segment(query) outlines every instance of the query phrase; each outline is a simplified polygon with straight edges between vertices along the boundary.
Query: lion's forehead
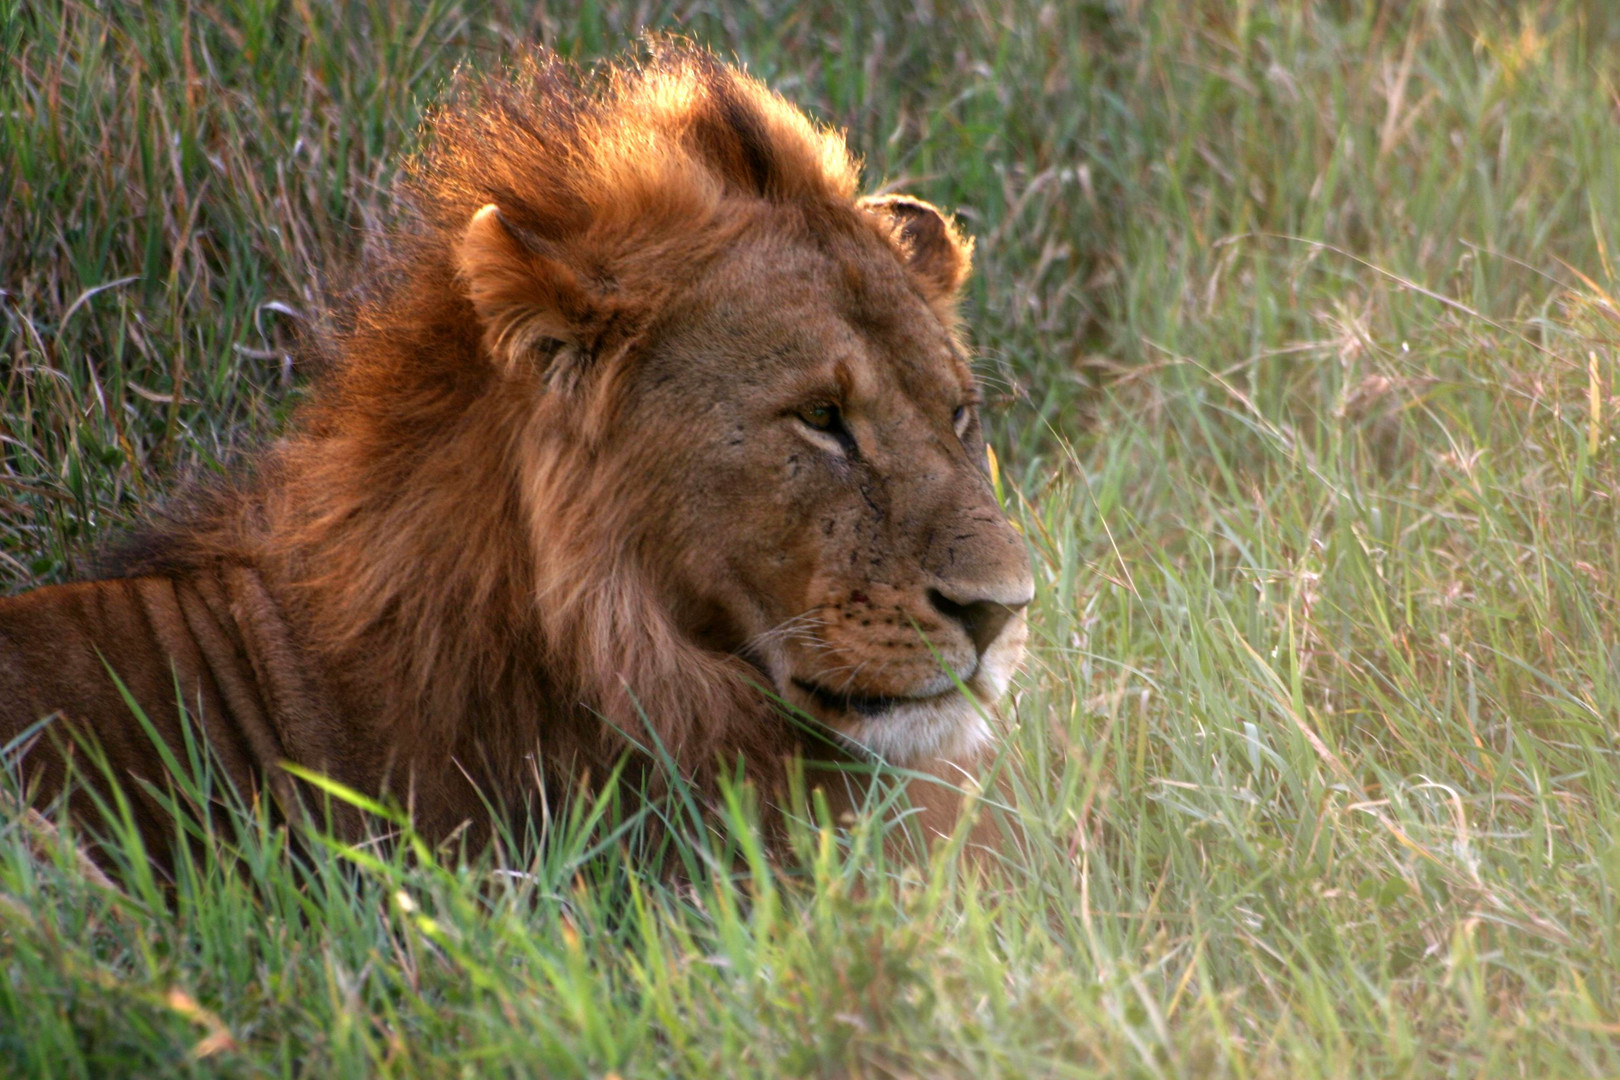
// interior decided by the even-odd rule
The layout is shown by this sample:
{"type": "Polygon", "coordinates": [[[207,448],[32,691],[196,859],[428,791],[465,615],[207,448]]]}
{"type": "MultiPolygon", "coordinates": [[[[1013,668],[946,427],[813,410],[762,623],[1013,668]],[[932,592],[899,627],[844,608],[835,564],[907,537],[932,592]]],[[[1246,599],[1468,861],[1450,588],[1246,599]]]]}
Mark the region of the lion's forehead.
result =
{"type": "Polygon", "coordinates": [[[843,361],[867,384],[857,389],[871,393],[899,393],[929,401],[939,393],[955,394],[973,379],[966,355],[885,247],[847,241],[829,250],[821,245],[766,235],[749,238],[700,273],[670,302],[674,319],[689,340],[718,362],[720,373],[746,386],[772,383],[843,361]]]}
{"type": "Polygon", "coordinates": [[[873,408],[907,403],[917,410],[947,412],[970,395],[976,381],[964,353],[941,330],[880,328],[855,321],[828,305],[813,311],[779,312],[764,320],[735,323],[723,312],[709,326],[696,328],[681,359],[682,367],[714,384],[722,398],[767,394],[783,400],[832,393],[846,406],[873,408]]]}

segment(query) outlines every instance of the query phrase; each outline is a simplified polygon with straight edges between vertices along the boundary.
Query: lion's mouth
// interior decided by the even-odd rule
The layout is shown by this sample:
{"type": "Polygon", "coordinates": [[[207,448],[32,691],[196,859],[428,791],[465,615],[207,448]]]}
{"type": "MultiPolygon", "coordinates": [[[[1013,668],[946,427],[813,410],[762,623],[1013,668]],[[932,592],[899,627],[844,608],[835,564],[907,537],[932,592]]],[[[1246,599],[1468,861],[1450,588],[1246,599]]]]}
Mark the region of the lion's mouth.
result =
{"type": "Polygon", "coordinates": [[[917,696],[898,696],[866,695],[850,692],[837,692],[796,677],[792,679],[794,685],[807,694],[818,704],[827,709],[845,713],[852,713],[864,717],[873,717],[885,714],[902,705],[927,704],[942,702],[957,696],[959,692],[954,685],[939,693],[917,696]]]}

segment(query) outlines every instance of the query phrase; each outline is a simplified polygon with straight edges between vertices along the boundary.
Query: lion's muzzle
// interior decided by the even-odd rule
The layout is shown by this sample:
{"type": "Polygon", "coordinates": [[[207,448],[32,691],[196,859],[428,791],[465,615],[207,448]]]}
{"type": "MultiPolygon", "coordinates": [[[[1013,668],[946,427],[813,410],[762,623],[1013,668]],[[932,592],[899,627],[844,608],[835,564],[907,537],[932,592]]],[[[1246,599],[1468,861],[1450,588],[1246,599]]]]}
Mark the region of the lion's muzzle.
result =
{"type": "Polygon", "coordinates": [[[1022,661],[1027,634],[1024,611],[1034,594],[1027,561],[1020,550],[1001,580],[940,582],[910,593],[869,583],[857,589],[831,590],[815,621],[814,629],[785,644],[786,696],[860,750],[904,766],[931,758],[964,758],[990,740],[989,711],[1004,693],[1022,661]]]}

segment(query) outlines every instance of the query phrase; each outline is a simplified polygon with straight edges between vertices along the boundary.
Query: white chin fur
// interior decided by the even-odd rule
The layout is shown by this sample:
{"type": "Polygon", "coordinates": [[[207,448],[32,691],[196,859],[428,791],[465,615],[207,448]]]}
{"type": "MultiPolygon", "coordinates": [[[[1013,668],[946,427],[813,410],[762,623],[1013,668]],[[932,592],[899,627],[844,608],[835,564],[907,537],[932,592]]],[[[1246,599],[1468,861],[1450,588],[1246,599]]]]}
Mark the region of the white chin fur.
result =
{"type": "Polygon", "coordinates": [[[959,693],[941,700],[900,705],[879,716],[854,718],[836,725],[836,729],[844,740],[867,754],[897,766],[908,766],[934,759],[960,760],[971,756],[991,741],[992,733],[979,705],[959,693]]]}
{"type": "Polygon", "coordinates": [[[849,715],[829,723],[851,745],[896,766],[906,767],[935,759],[964,760],[977,754],[994,739],[987,717],[990,708],[1004,695],[1023,658],[1028,631],[1026,621],[1020,616],[1010,624],[983,657],[970,687],[983,703],[959,693],[909,704],[901,704],[878,716],[849,715]]]}

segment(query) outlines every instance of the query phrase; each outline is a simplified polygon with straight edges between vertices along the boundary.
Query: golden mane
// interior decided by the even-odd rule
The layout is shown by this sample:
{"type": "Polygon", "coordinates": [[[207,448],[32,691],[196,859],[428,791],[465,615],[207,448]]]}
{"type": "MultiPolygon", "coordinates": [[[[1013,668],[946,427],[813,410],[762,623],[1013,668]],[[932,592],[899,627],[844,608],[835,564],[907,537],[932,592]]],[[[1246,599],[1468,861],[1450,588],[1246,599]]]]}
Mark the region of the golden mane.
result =
{"type": "Polygon", "coordinates": [[[677,254],[712,231],[729,198],[805,204],[848,203],[855,197],[858,170],[839,133],[813,125],[802,112],[757,82],[699,49],[663,40],[640,65],[616,63],[588,75],[550,54],[532,55],[503,77],[473,81],[462,78],[447,102],[428,114],[425,147],[407,170],[406,190],[432,232],[445,242],[458,239],[475,210],[494,202],[518,226],[546,245],[558,245],[575,261],[614,264],[633,246],[678,244],[677,254]]]}

